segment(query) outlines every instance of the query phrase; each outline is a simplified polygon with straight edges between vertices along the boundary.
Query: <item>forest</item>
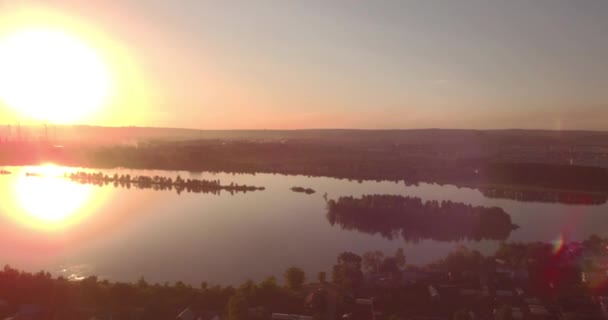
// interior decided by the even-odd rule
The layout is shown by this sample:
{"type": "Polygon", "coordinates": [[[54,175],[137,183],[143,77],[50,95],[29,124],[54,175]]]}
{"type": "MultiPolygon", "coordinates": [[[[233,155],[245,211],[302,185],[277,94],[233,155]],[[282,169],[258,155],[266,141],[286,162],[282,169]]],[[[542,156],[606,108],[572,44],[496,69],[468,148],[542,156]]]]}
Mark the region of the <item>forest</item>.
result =
{"type": "Polygon", "coordinates": [[[58,144],[45,141],[0,141],[0,165],[31,165],[48,162],[60,165],[99,168],[122,168],[245,173],[268,173],[331,177],[355,180],[391,180],[414,184],[424,182],[470,186],[511,186],[608,193],[608,147],[600,133],[570,132],[563,133],[524,131],[452,131],[448,130],[426,131],[329,131],[314,132],[260,133],[272,138],[264,139],[202,139],[167,141],[162,139],[137,141],[126,143],[99,144],[86,142],[58,144]],[[289,138],[280,139],[282,135],[289,138]]]}

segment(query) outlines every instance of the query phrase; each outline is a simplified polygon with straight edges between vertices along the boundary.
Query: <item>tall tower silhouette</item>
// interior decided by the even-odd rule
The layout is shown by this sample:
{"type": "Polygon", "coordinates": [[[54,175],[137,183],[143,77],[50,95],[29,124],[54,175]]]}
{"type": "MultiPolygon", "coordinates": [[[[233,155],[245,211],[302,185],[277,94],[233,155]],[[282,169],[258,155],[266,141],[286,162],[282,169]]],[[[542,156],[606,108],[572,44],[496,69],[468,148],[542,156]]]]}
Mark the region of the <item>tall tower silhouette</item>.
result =
{"type": "Polygon", "coordinates": [[[21,129],[21,125],[19,121],[17,121],[16,128],[17,132],[16,133],[17,137],[16,138],[18,142],[22,142],[22,138],[21,133],[22,135],[21,129]]]}

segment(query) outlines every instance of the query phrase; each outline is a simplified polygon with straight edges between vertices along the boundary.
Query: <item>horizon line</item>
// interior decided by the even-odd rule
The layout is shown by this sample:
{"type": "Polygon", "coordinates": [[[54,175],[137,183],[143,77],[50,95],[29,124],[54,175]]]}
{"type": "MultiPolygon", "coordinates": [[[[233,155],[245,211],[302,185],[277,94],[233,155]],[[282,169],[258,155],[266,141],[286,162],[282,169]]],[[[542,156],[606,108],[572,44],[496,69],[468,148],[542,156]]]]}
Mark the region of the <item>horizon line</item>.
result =
{"type": "Polygon", "coordinates": [[[176,127],[129,125],[120,125],[116,126],[110,125],[69,124],[54,124],[50,123],[30,124],[15,124],[7,123],[0,126],[43,127],[41,126],[64,127],[81,127],[105,129],[145,129],[168,130],[208,131],[298,131],[387,131],[476,131],[529,131],[552,132],[608,132],[608,129],[558,129],[536,128],[518,128],[514,127],[510,128],[442,128],[436,127],[414,128],[332,128],[328,127],[322,128],[293,128],[289,129],[269,128],[225,129],[210,129],[186,127],[176,127]]]}

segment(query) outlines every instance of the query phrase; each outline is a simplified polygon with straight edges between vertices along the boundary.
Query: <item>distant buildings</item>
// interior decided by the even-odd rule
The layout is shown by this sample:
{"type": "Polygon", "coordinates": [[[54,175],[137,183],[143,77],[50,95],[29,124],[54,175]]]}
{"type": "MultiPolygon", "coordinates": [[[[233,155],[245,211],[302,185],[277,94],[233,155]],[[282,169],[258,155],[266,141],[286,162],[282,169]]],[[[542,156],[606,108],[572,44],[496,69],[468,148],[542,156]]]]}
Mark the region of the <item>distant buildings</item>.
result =
{"type": "Polygon", "coordinates": [[[274,313],[271,315],[271,319],[276,320],[313,320],[313,316],[300,315],[294,314],[274,313]]]}

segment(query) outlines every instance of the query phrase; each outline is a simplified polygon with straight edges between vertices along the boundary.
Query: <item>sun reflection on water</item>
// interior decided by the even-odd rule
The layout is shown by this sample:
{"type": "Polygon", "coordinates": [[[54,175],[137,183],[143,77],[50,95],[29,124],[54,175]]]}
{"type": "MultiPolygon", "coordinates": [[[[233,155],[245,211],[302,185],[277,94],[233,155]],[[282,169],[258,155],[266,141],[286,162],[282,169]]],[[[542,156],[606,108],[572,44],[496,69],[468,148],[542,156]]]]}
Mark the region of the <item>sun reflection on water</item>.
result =
{"type": "Polygon", "coordinates": [[[1,190],[5,197],[0,204],[1,212],[22,225],[31,228],[47,231],[61,231],[80,223],[102,202],[105,193],[90,185],[82,185],[62,178],[63,174],[73,169],[49,165],[35,167],[25,167],[19,172],[14,172],[11,183],[2,184],[6,190],[1,190]]]}

